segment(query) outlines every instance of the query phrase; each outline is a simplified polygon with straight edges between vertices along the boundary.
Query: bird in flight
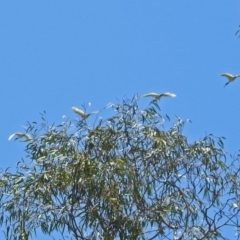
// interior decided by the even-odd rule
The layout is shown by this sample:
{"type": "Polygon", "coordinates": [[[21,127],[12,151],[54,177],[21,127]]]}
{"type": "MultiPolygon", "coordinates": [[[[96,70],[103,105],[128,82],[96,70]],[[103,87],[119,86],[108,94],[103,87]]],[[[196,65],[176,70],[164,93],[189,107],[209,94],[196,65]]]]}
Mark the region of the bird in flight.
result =
{"type": "Polygon", "coordinates": [[[14,133],[7,139],[10,140],[15,136],[19,138],[25,138],[27,140],[32,140],[32,138],[29,134],[19,133],[21,132],[18,132],[14,133]]]}
{"type": "Polygon", "coordinates": [[[97,114],[99,112],[96,111],[89,114],[86,114],[83,110],[79,109],[76,107],[72,106],[72,110],[77,114],[82,117],[83,121],[84,120],[89,117],[89,116],[93,114],[97,114]]]}
{"type": "Polygon", "coordinates": [[[160,98],[164,96],[165,97],[176,97],[177,95],[172,93],[166,92],[161,94],[153,93],[149,93],[142,96],[143,97],[152,97],[156,99],[154,100],[159,100],[160,98]]]}
{"type": "Polygon", "coordinates": [[[223,73],[220,75],[228,78],[228,82],[224,85],[224,87],[229,84],[229,83],[234,81],[236,78],[240,77],[240,74],[234,76],[234,75],[227,73],[223,73]]]}

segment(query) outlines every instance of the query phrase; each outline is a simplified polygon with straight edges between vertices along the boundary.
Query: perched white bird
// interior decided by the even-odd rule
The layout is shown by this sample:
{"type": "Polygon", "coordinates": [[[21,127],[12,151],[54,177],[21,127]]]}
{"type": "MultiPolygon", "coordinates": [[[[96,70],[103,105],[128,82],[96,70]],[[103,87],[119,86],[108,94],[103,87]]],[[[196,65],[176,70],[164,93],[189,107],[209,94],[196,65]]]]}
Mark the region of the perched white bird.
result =
{"type": "Polygon", "coordinates": [[[234,75],[228,73],[224,73],[220,75],[228,78],[228,82],[224,85],[224,87],[229,84],[229,83],[234,81],[236,78],[240,77],[240,74],[234,76],[234,75]]]}
{"type": "Polygon", "coordinates": [[[27,139],[25,140],[32,140],[32,138],[29,134],[19,133],[21,132],[18,132],[14,133],[7,139],[10,140],[15,136],[19,138],[23,138],[23,137],[27,139]]]}
{"type": "Polygon", "coordinates": [[[149,93],[142,96],[143,97],[153,97],[157,100],[158,100],[162,97],[164,96],[165,97],[176,97],[176,95],[172,93],[167,92],[165,93],[160,94],[154,93],[149,93]]]}
{"type": "Polygon", "coordinates": [[[87,114],[82,110],[81,110],[76,107],[72,106],[72,110],[77,114],[81,116],[83,120],[84,119],[85,120],[87,118],[91,115],[93,114],[97,114],[99,112],[96,111],[89,114],[87,114]]]}

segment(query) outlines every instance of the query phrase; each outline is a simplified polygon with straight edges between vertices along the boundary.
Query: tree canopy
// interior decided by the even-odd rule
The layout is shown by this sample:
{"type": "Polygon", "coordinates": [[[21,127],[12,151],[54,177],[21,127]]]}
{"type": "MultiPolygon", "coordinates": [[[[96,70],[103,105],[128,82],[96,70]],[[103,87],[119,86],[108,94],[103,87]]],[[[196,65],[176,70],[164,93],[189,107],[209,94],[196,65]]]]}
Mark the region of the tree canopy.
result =
{"type": "Polygon", "coordinates": [[[31,239],[39,228],[44,234],[50,235],[56,231],[62,234],[63,239],[148,239],[228,239],[228,235],[224,229],[235,231],[238,239],[238,225],[240,207],[239,188],[239,168],[238,157],[226,160],[227,154],[224,149],[223,138],[215,137],[211,134],[190,143],[183,133],[183,127],[187,123],[178,117],[168,129],[165,124],[169,119],[167,115],[163,115],[159,105],[162,100],[154,99],[144,108],[140,107],[141,98],[137,95],[130,99],[126,99],[119,103],[109,105],[97,115],[71,120],[67,118],[58,126],[48,123],[43,113],[41,124],[34,122],[28,123],[26,133],[15,136],[22,139],[25,145],[26,157],[17,163],[16,172],[12,173],[7,169],[1,171],[0,190],[0,224],[6,227],[5,235],[7,239],[31,239]],[[102,117],[107,111],[111,111],[110,117],[102,117]]]}

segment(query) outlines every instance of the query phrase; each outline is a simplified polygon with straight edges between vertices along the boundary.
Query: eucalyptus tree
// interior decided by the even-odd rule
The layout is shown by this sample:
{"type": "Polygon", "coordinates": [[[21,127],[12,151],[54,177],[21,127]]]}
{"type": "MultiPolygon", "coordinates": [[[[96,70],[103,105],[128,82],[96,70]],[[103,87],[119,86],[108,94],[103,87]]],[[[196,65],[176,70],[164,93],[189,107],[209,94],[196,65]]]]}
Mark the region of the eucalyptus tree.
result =
{"type": "Polygon", "coordinates": [[[6,239],[32,239],[38,230],[51,236],[56,231],[62,234],[62,239],[134,239],[229,239],[224,229],[235,228],[238,235],[238,222],[240,205],[239,190],[239,172],[238,157],[227,165],[223,139],[208,135],[191,143],[183,133],[183,128],[186,122],[178,118],[167,129],[166,124],[169,116],[163,114],[159,106],[161,102],[156,97],[145,107],[141,107],[143,99],[135,95],[132,99],[126,99],[119,103],[109,105],[97,115],[77,120],[66,119],[58,126],[49,124],[43,114],[41,123],[29,123],[25,135],[15,135],[16,137],[30,136],[24,140],[26,157],[17,163],[16,171],[12,173],[7,169],[1,171],[0,190],[0,224],[6,227],[5,235],[6,239]]]}

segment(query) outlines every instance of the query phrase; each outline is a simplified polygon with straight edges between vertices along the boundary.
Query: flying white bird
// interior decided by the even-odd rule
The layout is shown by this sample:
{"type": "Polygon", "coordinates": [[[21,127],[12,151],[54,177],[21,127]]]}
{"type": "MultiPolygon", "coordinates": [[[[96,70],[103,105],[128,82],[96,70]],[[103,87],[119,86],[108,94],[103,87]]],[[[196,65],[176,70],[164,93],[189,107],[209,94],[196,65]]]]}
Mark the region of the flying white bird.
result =
{"type": "Polygon", "coordinates": [[[99,112],[96,111],[89,114],[87,114],[82,110],[81,110],[76,107],[72,106],[72,110],[77,114],[81,116],[83,120],[84,119],[85,120],[87,118],[91,115],[93,114],[97,114],[99,112]]]}
{"type": "Polygon", "coordinates": [[[229,83],[234,81],[236,78],[240,77],[240,74],[234,76],[234,75],[228,73],[224,73],[220,75],[228,78],[228,82],[224,85],[224,87],[229,84],[229,83]]]}
{"type": "Polygon", "coordinates": [[[167,92],[165,93],[160,94],[154,93],[149,93],[142,96],[143,97],[153,97],[157,100],[158,100],[162,97],[164,96],[165,97],[174,97],[178,96],[172,93],[167,92]]]}
{"type": "Polygon", "coordinates": [[[26,138],[26,140],[32,140],[32,138],[29,134],[19,133],[21,132],[18,132],[14,133],[7,139],[10,140],[15,136],[19,138],[26,138]]]}

